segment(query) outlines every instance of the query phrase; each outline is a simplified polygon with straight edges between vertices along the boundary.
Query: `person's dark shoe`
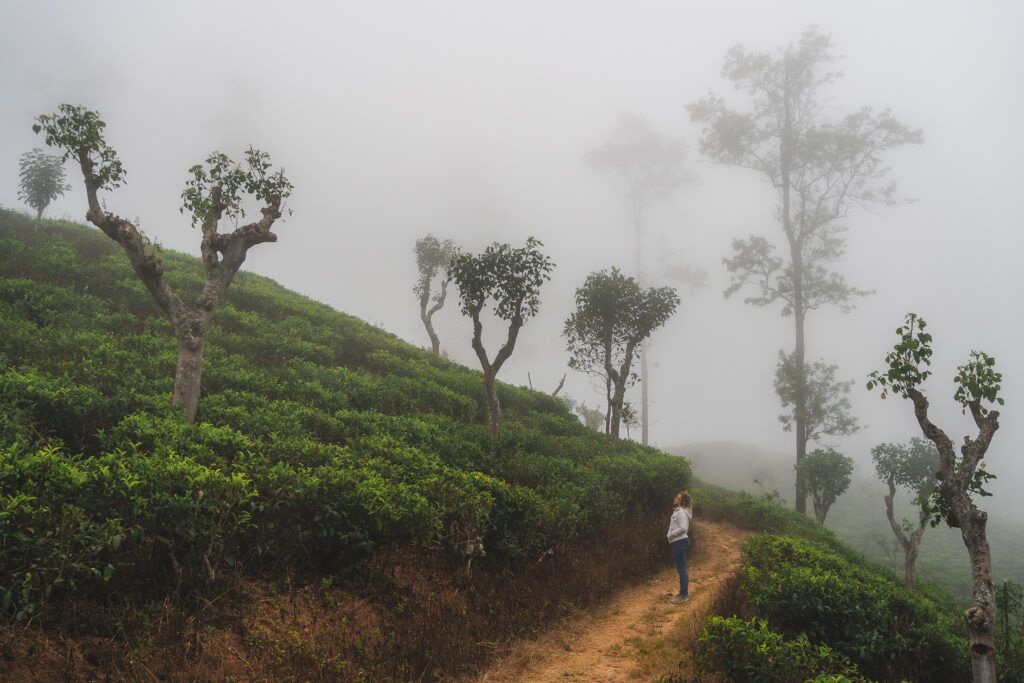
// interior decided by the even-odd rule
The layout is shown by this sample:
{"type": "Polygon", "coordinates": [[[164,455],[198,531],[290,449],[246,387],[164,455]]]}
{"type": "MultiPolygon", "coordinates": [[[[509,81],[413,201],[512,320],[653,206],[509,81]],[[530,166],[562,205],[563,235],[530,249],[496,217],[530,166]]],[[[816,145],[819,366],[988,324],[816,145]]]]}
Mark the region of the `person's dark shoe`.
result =
{"type": "Polygon", "coordinates": [[[678,595],[673,596],[669,601],[673,604],[679,604],[688,601],[689,598],[688,595],[678,595]]]}

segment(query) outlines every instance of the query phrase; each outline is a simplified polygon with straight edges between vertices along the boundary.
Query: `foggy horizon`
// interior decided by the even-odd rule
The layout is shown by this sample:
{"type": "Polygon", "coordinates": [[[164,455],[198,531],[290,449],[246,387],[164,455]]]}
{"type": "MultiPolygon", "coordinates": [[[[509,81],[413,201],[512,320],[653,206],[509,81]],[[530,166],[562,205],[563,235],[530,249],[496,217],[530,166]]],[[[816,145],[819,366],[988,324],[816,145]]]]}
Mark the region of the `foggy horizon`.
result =
{"type": "MultiPolygon", "coordinates": [[[[870,447],[920,435],[910,402],[864,390],[867,373],[880,368],[907,311],[926,318],[934,335],[933,377],[925,384],[936,422],[956,442],[976,429],[952,399],[955,370],[974,348],[995,356],[1007,405],[986,461],[995,496],[979,506],[1024,507],[1008,494],[1024,469],[1013,445],[1020,434],[1024,358],[1019,350],[1024,317],[1014,295],[1020,292],[1022,176],[1015,164],[1024,151],[1018,123],[1024,113],[1024,51],[1015,36],[1024,22],[1024,7],[1014,3],[820,3],[566,4],[518,3],[500,10],[471,3],[310,5],[8,2],[0,15],[0,82],[6,95],[0,114],[4,159],[0,167],[0,206],[26,209],[17,199],[18,157],[45,142],[30,129],[34,118],[66,102],[98,110],[128,173],[126,186],[102,195],[110,211],[133,220],[163,247],[198,256],[200,235],[178,211],[187,169],[217,149],[237,159],[250,144],[270,153],[296,186],[276,243],[251,250],[245,268],[429,349],[412,290],[417,278],[413,243],[428,232],[476,253],[494,240],[520,245],[533,234],[557,267],[542,291],[540,315],[527,322],[498,380],[550,392],[567,371],[565,394],[594,407],[604,401],[586,376],[569,370],[560,328],[573,307],[573,293],[589,272],[616,267],[633,276],[634,236],[624,207],[608,182],[583,161],[625,111],[643,117],[659,132],[685,139],[693,182],[649,213],[644,265],[652,273],[666,252],[708,272],[708,287],[695,292],[674,281],[684,302],[650,344],[651,443],[662,448],[707,441],[735,441],[792,454],[794,435],[782,431],[773,383],[777,351],[793,347],[793,321],[776,305],[758,308],[721,295],[730,279],[722,263],[733,239],[756,233],[781,246],[773,192],[757,173],[715,164],[698,152],[699,127],[685,107],[712,92],[741,107],[747,99],[720,76],[724,53],[734,45],[774,53],[813,25],[832,37],[844,76],[830,89],[837,113],[872,106],[923,132],[924,144],[899,148],[885,156],[904,204],[850,212],[846,254],[835,266],[853,286],[876,291],[847,315],[831,308],[811,312],[807,319],[808,358],[839,365],[838,378],[855,380],[850,402],[864,429],[838,445],[870,477],[870,447]]],[[[469,344],[472,332],[453,291],[435,321],[443,349],[458,363],[480,370],[469,344]]],[[[86,203],[81,174],[66,165],[71,191],[48,208],[47,216],[84,222],[86,203]]],[[[485,324],[486,346],[492,354],[505,328],[485,324]]]]}

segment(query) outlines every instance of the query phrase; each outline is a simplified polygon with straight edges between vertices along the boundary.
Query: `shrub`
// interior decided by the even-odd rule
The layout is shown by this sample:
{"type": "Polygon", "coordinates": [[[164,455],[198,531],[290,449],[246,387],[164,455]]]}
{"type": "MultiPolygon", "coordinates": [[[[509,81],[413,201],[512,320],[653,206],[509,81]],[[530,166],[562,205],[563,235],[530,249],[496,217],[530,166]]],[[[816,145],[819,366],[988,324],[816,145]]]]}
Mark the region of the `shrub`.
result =
{"type": "Polygon", "coordinates": [[[768,622],[756,617],[746,621],[733,617],[712,616],[699,636],[696,660],[701,671],[708,674],[721,672],[737,683],[802,683],[809,680],[832,681],[867,681],[848,660],[825,645],[813,645],[804,633],[791,640],[769,629],[768,622]]]}

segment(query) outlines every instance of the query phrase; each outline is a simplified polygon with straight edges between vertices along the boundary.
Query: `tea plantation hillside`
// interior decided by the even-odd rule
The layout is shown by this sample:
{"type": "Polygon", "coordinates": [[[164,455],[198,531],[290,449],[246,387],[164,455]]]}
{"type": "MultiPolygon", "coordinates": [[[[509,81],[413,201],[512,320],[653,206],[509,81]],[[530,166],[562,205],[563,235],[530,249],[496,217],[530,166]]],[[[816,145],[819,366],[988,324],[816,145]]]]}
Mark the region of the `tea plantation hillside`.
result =
{"type": "MultiPolygon", "coordinates": [[[[200,678],[238,675],[220,664],[224,652],[244,650],[268,678],[426,677],[464,669],[489,651],[487,643],[552,619],[568,604],[587,604],[663,558],[665,506],[691,475],[686,460],[588,431],[556,398],[512,386],[498,387],[506,421],[494,442],[485,431],[481,375],[409,345],[396,337],[249,273],[239,273],[209,335],[197,424],[188,426],[169,405],[177,347],[164,320],[115,243],[97,231],[68,222],[35,223],[19,213],[0,211],[0,602],[6,667],[60,667],[133,676],[144,666],[200,678]],[[479,537],[487,554],[470,562],[463,550],[479,537]]],[[[202,282],[197,258],[162,252],[168,278],[181,292],[198,293],[202,282]]]]}

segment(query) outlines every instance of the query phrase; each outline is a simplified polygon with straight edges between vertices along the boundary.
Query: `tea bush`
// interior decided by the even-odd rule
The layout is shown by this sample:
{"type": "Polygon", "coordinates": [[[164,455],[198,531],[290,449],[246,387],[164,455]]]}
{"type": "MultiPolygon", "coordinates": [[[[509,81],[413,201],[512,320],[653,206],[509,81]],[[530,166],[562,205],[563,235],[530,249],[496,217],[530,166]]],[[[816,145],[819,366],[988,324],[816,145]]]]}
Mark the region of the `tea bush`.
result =
{"type": "MultiPolygon", "coordinates": [[[[467,539],[481,536],[488,555],[473,565],[499,573],[544,557],[559,548],[600,538],[629,514],[659,512],[691,475],[685,460],[590,432],[559,401],[545,394],[499,383],[498,391],[507,418],[497,442],[486,434],[480,374],[405,343],[396,337],[250,273],[239,273],[214,321],[205,347],[204,383],[196,425],[186,425],[169,403],[177,350],[170,328],[114,243],[97,231],[64,221],[46,221],[40,230],[26,216],[0,209],[0,611],[24,621],[70,597],[133,600],[132,595],[199,592],[226,575],[357,573],[380,551],[411,546],[462,561],[459,550],[467,539]]],[[[167,276],[185,297],[197,295],[203,283],[198,259],[161,250],[167,276]]]]}
{"type": "Polygon", "coordinates": [[[826,645],[814,645],[804,633],[791,640],[769,629],[768,622],[756,617],[746,621],[733,617],[712,616],[708,621],[699,637],[696,657],[699,668],[704,674],[724,673],[735,683],[803,683],[807,680],[864,682],[868,680],[859,674],[855,665],[826,645]]]}

